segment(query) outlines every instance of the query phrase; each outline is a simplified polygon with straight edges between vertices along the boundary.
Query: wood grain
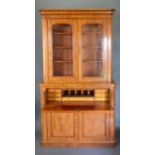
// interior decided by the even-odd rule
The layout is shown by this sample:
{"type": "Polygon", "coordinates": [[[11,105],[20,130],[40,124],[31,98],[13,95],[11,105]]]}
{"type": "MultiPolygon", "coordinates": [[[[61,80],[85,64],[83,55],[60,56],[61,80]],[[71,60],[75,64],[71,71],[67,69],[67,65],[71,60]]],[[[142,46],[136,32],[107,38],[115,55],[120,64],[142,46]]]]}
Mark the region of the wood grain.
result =
{"type": "Polygon", "coordinates": [[[113,146],[115,143],[115,105],[116,83],[112,79],[112,17],[114,13],[115,9],[106,9],[72,9],[68,10],[62,9],[44,9],[40,10],[42,18],[42,28],[43,60],[43,82],[40,83],[40,95],[41,117],[41,123],[42,135],[41,142],[43,146],[50,147],[79,147],[98,146],[102,147],[109,146],[113,146]],[[86,47],[82,45],[87,42],[88,36],[87,39],[83,39],[83,35],[88,35],[87,31],[83,31],[84,25],[96,25],[101,31],[97,32],[95,28],[89,33],[92,45],[86,47]],[[62,30],[61,25],[65,25],[69,25],[72,31],[62,30]],[[71,63],[72,67],[59,67],[64,63],[71,63]],[[102,56],[98,58],[94,53],[95,50],[102,53],[102,56]],[[97,39],[101,39],[102,41],[101,47],[97,46],[97,39]],[[83,59],[91,55],[97,59],[83,59]],[[55,73],[54,63],[59,64],[55,73]],[[56,24],[59,31],[53,31],[56,24]],[[90,65],[86,65],[86,68],[83,63],[93,63],[90,65]],[[97,70],[99,70],[100,75],[96,76],[97,70]],[[101,66],[100,70],[96,67],[100,64],[101,66]],[[88,76],[91,72],[94,76],[88,76]],[[72,43],[70,46],[70,36],[72,43]],[[68,95],[64,93],[67,90],[68,95]],[[101,38],[97,37],[101,34],[101,38]],[[83,50],[87,48],[90,50],[83,50]],[[70,53],[66,53],[70,50],[70,53]],[[55,74],[60,73],[56,76],[55,74]],[[61,54],[57,52],[62,52],[61,54]],[[78,94],[79,89],[80,93],[78,94]],[[95,65],[91,65],[95,63],[95,65]]]}

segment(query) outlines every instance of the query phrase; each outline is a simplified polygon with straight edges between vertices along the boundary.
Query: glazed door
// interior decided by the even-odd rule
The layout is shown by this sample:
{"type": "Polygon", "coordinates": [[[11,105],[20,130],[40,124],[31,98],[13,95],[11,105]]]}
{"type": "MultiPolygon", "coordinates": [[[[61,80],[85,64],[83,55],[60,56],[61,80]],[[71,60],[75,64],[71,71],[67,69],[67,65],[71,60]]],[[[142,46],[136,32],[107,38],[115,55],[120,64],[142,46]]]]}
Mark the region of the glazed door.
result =
{"type": "Polygon", "coordinates": [[[81,19],[83,20],[79,20],[79,39],[80,37],[79,44],[79,72],[80,80],[95,81],[102,80],[100,81],[104,81],[106,80],[107,66],[106,68],[107,60],[107,44],[106,35],[107,37],[106,30],[106,21],[104,20],[99,20],[85,19],[81,19]]]}
{"type": "Polygon", "coordinates": [[[76,37],[76,21],[71,19],[56,19],[52,20],[49,20],[48,23],[48,52],[49,56],[48,65],[49,71],[48,69],[49,80],[65,81],[69,80],[75,80],[77,77],[77,73],[76,66],[77,68],[76,61],[76,37]]]}

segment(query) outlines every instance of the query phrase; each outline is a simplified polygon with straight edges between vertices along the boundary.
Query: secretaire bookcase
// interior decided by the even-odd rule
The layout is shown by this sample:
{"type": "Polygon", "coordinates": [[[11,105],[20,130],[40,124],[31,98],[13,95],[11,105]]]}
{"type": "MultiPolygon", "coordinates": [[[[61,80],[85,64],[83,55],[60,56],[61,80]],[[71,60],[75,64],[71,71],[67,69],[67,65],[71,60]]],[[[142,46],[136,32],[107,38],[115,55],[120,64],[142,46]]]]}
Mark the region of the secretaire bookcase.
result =
{"type": "Polygon", "coordinates": [[[77,10],[73,9],[67,10],[52,10],[42,9],[40,12],[42,17],[43,59],[43,81],[40,85],[41,107],[41,119],[42,137],[41,141],[43,146],[112,146],[115,142],[115,84],[112,80],[112,18],[114,11],[113,9],[83,9],[77,10]]]}

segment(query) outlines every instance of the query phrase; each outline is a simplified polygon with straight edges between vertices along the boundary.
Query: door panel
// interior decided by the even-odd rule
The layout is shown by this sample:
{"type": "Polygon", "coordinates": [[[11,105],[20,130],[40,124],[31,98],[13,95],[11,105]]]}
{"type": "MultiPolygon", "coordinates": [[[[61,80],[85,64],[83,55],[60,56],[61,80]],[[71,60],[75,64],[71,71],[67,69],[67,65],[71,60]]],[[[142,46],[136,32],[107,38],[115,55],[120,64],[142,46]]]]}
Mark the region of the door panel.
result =
{"type": "Polygon", "coordinates": [[[77,77],[77,63],[76,56],[77,58],[76,45],[77,47],[76,38],[77,40],[76,33],[76,21],[71,19],[56,19],[54,20],[48,20],[48,46],[49,52],[48,50],[49,57],[49,61],[48,59],[49,65],[49,72],[48,70],[50,80],[58,80],[62,81],[71,80],[75,80],[77,77]]]}
{"type": "Polygon", "coordinates": [[[112,112],[97,112],[94,111],[90,112],[81,112],[79,118],[79,133],[80,141],[83,142],[87,142],[85,141],[96,142],[113,141],[114,139],[115,130],[114,127],[114,113],[112,112]]]}
{"type": "Polygon", "coordinates": [[[50,112],[52,113],[47,113],[47,125],[48,123],[47,130],[47,136],[48,140],[56,142],[66,141],[68,140],[69,142],[73,140],[76,140],[77,134],[75,128],[76,130],[76,122],[77,120],[75,114],[71,112],[70,113],[64,112],[50,112]]]}
{"type": "Polygon", "coordinates": [[[103,113],[95,112],[83,112],[82,114],[81,112],[80,119],[80,140],[93,142],[94,141],[104,141],[105,139],[105,117],[103,113]]]}
{"type": "Polygon", "coordinates": [[[106,21],[104,20],[96,20],[88,19],[86,20],[79,20],[79,42],[80,40],[79,47],[79,66],[80,80],[88,80],[86,81],[92,80],[96,80],[94,81],[101,80],[106,80],[106,74],[107,68],[106,70],[107,58],[107,51],[106,32],[106,21]]]}

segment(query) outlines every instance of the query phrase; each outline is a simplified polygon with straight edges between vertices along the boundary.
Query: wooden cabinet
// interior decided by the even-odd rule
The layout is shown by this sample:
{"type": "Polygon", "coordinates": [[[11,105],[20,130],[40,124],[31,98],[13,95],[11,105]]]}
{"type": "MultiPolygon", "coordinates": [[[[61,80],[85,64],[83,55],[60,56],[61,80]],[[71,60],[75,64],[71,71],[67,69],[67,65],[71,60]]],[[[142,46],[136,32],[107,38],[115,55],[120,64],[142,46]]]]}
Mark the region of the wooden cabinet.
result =
{"type": "Polygon", "coordinates": [[[111,145],[115,143],[115,89],[116,85],[112,80],[112,47],[111,43],[112,37],[112,16],[115,10],[111,9],[65,10],[49,10],[43,9],[40,11],[42,18],[43,54],[43,68],[44,78],[40,85],[41,107],[42,137],[42,144],[45,146],[100,146],[111,145]]]}
{"type": "Polygon", "coordinates": [[[53,109],[44,110],[44,114],[46,119],[45,123],[42,127],[46,132],[46,134],[43,134],[43,143],[46,147],[46,144],[50,146],[81,146],[81,144],[85,146],[93,145],[98,144],[101,146],[103,146],[107,144],[111,145],[115,141],[113,141],[115,134],[113,118],[114,116],[114,112],[112,111],[107,111],[93,110],[92,111],[90,107],[88,108],[87,106],[87,111],[83,109],[80,109],[80,111],[75,110],[74,108],[70,109],[66,109],[65,111],[59,110],[51,110],[53,109]]]}

